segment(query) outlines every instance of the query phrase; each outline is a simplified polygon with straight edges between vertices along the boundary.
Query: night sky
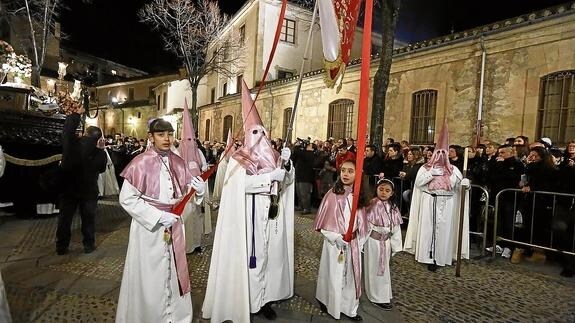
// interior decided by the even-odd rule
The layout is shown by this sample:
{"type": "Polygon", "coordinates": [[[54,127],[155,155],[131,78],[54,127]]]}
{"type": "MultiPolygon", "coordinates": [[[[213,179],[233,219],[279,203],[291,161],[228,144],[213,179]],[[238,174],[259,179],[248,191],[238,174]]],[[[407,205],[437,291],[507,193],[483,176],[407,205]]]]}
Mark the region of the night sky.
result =
{"type": "MultiPolygon", "coordinates": [[[[179,65],[177,59],[170,53],[163,50],[163,44],[158,34],[151,30],[149,26],[140,22],[136,12],[150,0],[93,0],[90,5],[77,0],[63,0],[69,9],[63,11],[60,19],[63,31],[67,36],[64,46],[108,59],[152,73],[174,71],[179,65]]],[[[563,3],[565,0],[489,0],[477,1],[455,0],[402,0],[398,30],[395,38],[408,42],[413,42],[447,34],[452,30],[459,31],[563,3]]],[[[239,0],[218,0],[223,11],[232,15],[242,6],[245,1],[239,0]]]]}

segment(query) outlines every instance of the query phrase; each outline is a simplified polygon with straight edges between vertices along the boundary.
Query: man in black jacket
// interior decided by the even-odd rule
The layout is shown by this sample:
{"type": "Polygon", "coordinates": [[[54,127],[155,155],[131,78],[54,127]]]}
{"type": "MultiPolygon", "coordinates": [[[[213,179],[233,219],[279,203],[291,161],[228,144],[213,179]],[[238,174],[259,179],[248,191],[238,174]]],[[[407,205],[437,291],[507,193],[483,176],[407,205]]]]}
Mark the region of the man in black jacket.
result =
{"type": "Polygon", "coordinates": [[[302,214],[311,214],[311,202],[313,190],[313,185],[315,181],[315,173],[314,169],[316,158],[314,144],[309,141],[300,141],[295,145],[292,157],[292,159],[295,165],[295,178],[298,201],[298,205],[302,210],[302,214]]]}
{"type": "Polygon", "coordinates": [[[60,213],[56,235],[57,237],[56,248],[59,255],[67,254],[70,241],[72,219],[77,209],[80,208],[81,228],[83,239],[84,253],[92,253],[95,249],[95,221],[98,193],[97,179],[99,174],[105,171],[107,160],[104,150],[105,144],[101,130],[97,127],[91,126],[86,128],[84,135],[80,139],[76,134],[76,130],[79,126],[83,107],[78,112],[70,114],[65,120],[62,137],[63,156],[61,165],[65,179],[60,199],[60,213]]]}

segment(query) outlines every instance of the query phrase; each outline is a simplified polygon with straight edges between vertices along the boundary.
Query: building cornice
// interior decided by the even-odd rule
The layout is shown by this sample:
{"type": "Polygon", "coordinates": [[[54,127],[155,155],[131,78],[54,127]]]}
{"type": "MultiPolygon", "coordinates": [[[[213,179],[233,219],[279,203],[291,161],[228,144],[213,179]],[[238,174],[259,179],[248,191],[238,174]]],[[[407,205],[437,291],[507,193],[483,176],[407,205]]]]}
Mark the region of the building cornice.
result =
{"type": "MultiPolygon", "coordinates": [[[[482,37],[516,29],[545,21],[575,14],[575,0],[567,3],[518,16],[463,31],[418,42],[394,49],[393,54],[393,58],[398,58],[409,54],[420,53],[434,49],[445,47],[467,41],[478,39],[482,37]]],[[[300,76],[296,75],[289,78],[276,80],[266,83],[264,87],[278,86],[293,82],[297,80],[300,76]]],[[[324,69],[319,69],[302,74],[304,78],[315,77],[324,73],[324,69]]],[[[350,61],[347,68],[360,65],[362,58],[357,58],[350,61]]],[[[372,61],[379,58],[379,53],[371,54],[372,61]]]]}

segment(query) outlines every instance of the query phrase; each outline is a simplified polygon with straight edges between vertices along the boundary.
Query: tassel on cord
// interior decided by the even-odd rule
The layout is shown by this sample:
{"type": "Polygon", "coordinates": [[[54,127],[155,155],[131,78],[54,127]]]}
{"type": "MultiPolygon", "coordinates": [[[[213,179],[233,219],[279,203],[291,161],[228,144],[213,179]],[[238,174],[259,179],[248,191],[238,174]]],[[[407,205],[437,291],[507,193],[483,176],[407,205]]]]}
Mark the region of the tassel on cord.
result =
{"type": "Polygon", "coordinates": [[[252,194],[252,242],[251,255],[249,261],[249,268],[251,269],[256,268],[256,264],[255,245],[255,194],[252,194]]]}

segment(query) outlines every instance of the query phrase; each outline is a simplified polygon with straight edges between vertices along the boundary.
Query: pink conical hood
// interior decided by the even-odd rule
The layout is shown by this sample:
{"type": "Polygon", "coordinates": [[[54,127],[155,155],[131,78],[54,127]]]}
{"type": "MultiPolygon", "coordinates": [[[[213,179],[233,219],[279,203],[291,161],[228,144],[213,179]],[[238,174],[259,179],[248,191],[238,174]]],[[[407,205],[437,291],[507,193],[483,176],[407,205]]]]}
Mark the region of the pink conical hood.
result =
{"type": "Polygon", "coordinates": [[[451,186],[450,176],[451,176],[453,167],[450,163],[448,158],[449,140],[448,128],[446,119],[444,119],[444,123],[441,130],[435,149],[430,159],[424,166],[428,170],[432,168],[443,168],[444,174],[440,176],[434,176],[432,180],[428,184],[428,189],[432,191],[435,190],[441,190],[450,191],[452,187],[451,186]]]}
{"type": "Polygon", "coordinates": [[[178,150],[183,160],[185,161],[192,176],[197,176],[201,175],[201,163],[200,152],[197,146],[196,140],[195,133],[190,117],[187,102],[187,100],[185,100],[183,112],[183,121],[181,141],[178,150]]]}
{"type": "Polygon", "coordinates": [[[267,173],[276,168],[279,157],[279,153],[273,148],[269,138],[269,134],[264,127],[247,85],[244,80],[242,83],[242,113],[244,120],[244,145],[234,153],[233,158],[237,160],[246,170],[250,175],[267,173]]]}
{"type": "Polygon", "coordinates": [[[441,130],[439,136],[436,147],[434,148],[438,149],[442,149],[448,151],[449,149],[449,137],[447,121],[448,120],[444,119],[444,122],[441,130]]]}
{"type": "Polygon", "coordinates": [[[263,123],[252,98],[250,91],[247,85],[243,79],[242,82],[242,115],[244,122],[243,127],[246,134],[248,130],[253,128],[253,127],[258,125],[263,127],[263,123]]]}

